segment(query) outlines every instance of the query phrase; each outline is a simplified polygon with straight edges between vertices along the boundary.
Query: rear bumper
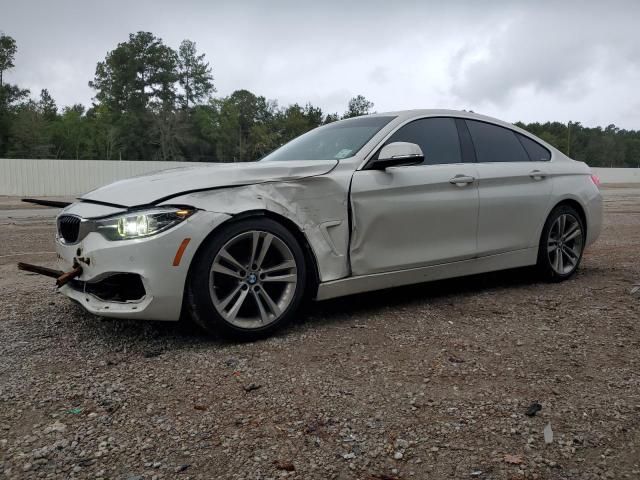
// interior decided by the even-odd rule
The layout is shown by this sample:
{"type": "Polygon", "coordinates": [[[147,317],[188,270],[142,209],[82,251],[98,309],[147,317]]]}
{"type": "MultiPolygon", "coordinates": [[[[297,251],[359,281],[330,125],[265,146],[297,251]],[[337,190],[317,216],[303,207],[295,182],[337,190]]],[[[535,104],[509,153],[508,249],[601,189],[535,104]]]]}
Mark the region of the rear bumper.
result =
{"type": "Polygon", "coordinates": [[[82,273],[76,280],[60,288],[59,292],[81,304],[88,311],[99,316],[137,319],[175,321],[180,318],[184,289],[190,264],[199,246],[209,233],[230,217],[224,214],[204,211],[199,211],[191,217],[174,228],[151,237],[133,240],[113,241],[106,240],[100,233],[92,232],[77,244],[67,245],[56,238],[56,249],[61,270],[68,271],[76,261],[82,266],[82,273]],[[143,292],[125,296],[134,300],[115,300],[111,298],[101,298],[95,289],[87,288],[115,275],[124,273],[138,275],[143,287],[143,292]],[[178,264],[174,265],[177,251],[185,239],[189,241],[178,264]]]}
{"type": "Polygon", "coordinates": [[[602,229],[603,219],[603,201],[602,196],[598,190],[597,192],[587,199],[586,198],[585,213],[587,221],[587,234],[585,244],[586,247],[594,243],[600,235],[602,229]]]}

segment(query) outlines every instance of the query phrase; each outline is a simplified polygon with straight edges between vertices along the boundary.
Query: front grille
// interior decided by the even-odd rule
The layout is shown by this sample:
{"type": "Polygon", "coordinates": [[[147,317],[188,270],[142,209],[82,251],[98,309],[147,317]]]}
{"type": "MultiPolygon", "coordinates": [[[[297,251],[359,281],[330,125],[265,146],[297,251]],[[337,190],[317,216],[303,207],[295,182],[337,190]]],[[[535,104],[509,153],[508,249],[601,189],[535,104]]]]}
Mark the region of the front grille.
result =
{"type": "Polygon", "coordinates": [[[57,224],[58,232],[59,236],[63,238],[65,242],[70,243],[75,243],[78,239],[79,231],[81,220],[80,218],[75,216],[69,215],[63,215],[58,217],[57,224]]]}

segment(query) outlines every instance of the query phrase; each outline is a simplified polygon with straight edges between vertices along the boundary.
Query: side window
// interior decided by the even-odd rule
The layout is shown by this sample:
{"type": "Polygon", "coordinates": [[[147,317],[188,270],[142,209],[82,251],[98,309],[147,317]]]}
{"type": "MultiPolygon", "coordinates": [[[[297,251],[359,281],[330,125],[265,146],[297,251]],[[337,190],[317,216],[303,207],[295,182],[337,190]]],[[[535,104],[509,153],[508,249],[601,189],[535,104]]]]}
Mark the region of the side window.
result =
{"type": "Polygon", "coordinates": [[[437,164],[462,163],[462,159],[459,139],[457,129],[453,118],[446,118],[436,117],[434,118],[427,118],[414,121],[402,127],[387,140],[386,144],[394,142],[407,142],[414,143],[420,146],[425,156],[424,164],[437,164]]]}
{"type": "Polygon", "coordinates": [[[490,162],[527,162],[530,160],[528,155],[523,146],[512,130],[488,123],[472,120],[466,120],[476,151],[477,161],[485,163],[490,162]]]}
{"type": "Polygon", "coordinates": [[[517,134],[518,138],[524,147],[527,152],[529,156],[531,161],[549,161],[551,157],[550,151],[549,150],[530,138],[520,134],[517,134]]]}

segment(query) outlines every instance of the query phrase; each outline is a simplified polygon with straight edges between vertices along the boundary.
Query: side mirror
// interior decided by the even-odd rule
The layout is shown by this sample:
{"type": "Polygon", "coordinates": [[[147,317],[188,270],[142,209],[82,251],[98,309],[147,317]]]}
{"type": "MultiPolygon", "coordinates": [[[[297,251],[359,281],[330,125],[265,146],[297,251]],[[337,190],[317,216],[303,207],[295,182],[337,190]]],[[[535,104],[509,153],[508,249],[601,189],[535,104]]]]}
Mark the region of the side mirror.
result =
{"type": "Polygon", "coordinates": [[[371,170],[384,170],[389,167],[398,166],[415,165],[424,162],[424,155],[419,145],[407,142],[393,142],[384,146],[379,153],[378,158],[369,163],[366,169],[371,170]]]}

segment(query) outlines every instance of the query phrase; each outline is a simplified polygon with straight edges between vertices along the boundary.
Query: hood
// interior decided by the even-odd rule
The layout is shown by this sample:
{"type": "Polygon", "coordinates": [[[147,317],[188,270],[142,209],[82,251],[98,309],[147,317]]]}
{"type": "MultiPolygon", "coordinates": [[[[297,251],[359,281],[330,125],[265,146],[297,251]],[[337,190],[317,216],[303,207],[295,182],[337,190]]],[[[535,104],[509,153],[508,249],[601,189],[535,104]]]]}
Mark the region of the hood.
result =
{"type": "Polygon", "coordinates": [[[89,192],[80,197],[80,199],[126,207],[159,203],[173,197],[196,191],[277,181],[288,181],[325,174],[331,171],[339,161],[275,161],[232,163],[212,163],[201,166],[178,167],[134,177],[116,182],[89,192]]]}

